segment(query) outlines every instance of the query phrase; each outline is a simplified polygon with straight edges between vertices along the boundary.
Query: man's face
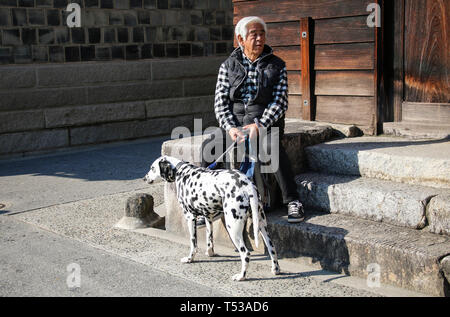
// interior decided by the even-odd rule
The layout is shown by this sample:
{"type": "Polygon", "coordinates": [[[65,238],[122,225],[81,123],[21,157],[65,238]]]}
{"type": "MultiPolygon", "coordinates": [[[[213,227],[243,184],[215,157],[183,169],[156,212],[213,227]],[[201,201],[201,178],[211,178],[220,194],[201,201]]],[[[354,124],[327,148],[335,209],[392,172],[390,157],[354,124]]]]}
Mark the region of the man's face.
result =
{"type": "Polygon", "coordinates": [[[247,38],[245,39],[239,36],[239,40],[240,44],[244,47],[244,52],[247,57],[255,59],[261,55],[264,49],[266,39],[266,35],[264,29],[262,25],[258,23],[252,23],[247,26],[248,30],[247,38]]]}

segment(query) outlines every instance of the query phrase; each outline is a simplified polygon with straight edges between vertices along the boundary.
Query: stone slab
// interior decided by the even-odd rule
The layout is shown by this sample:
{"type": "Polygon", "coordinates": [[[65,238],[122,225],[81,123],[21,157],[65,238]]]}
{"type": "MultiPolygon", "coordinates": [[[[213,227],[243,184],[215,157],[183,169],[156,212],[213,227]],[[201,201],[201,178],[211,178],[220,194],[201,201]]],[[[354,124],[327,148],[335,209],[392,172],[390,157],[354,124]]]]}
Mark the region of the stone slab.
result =
{"type": "Polygon", "coordinates": [[[306,148],[306,153],[309,167],[314,171],[333,174],[354,175],[434,187],[450,188],[450,140],[446,139],[438,140],[410,140],[402,138],[388,137],[361,137],[333,141],[306,148]]]}
{"type": "Polygon", "coordinates": [[[38,151],[63,147],[69,146],[68,130],[64,129],[54,129],[50,130],[45,130],[28,132],[8,133],[0,135],[0,155],[5,154],[20,153],[25,152],[38,151]]]}
{"type": "Polygon", "coordinates": [[[46,109],[44,110],[45,118],[45,124],[47,128],[63,127],[68,126],[90,125],[99,123],[119,121],[123,121],[141,119],[145,119],[145,103],[142,101],[135,101],[137,102],[121,103],[116,103],[96,105],[81,106],[46,109]]]}
{"type": "Polygon", "coordinates": [[[153,63],[153,80],[162,80],[184,78],[202,77],[209,76],[214,76],[217,78],[218,71],[221,64],[227,57],[210,57],[206,58],[202,57],[202,58],[179,59],[169,60],[163,60],[153,63]]]}
{"type": "Polygon", "coordinates": [[[36,78],[35,71],[32,67],[22,66],[3,66],[0,70],[0,89],[5,89],[28,88],[36,86],[36,78]]]}
{"type": "Polygon", "coordinates": [[[326,269],[364,278],[370,278],[369,274],[374,267],[378,271],[380,282],[437,296],[449,296],[448,282],[441,272],[441,259],[450,252],[450,237],[430,233],[357,218],[338,214],[332,214],[320,215],[309,213],[305,222],[296,225],[288,224],[285,212],[268,213],[269,231],[279,254],[283,258],[289,258],[294,261],[310,263],[326,269]]]}
{"type": "Polygon", "coordinates": [[[179,98],[175,98],[154,100],[150,100],[146,101],[146,113],[148,118],[164,117],[182,115],[190,114],[195,113],[204,113],[209,112],[213,113],[214,109],[214,95],[209,96],[191,97],[179,98]]]}
{"type": "Polygon", "coordinates": [[[361,177],[312,173],[299,174],[296,179],[301,200],[308,208],[325,212],[338,213],[375,221],[388,223],[415,229],[423,229],[427,223],[427,205],[434,196],[441,194],[450,194],[449,190],[440,189],[429,187],[399,183],[388,181],[361,177]]]}
{"type": "Polygon", "coordinates": [[[113,62],[79,63],[72,63],[61,65],[48,65],[36,67],[36,71],[39,82],[39,86],[44,87],[60,87],[67,86],[71,87],[89,84],[111,82],[124,82],[142,80],[146,81],[151,80],[152,62],[146,61],[133,62],[128,61],[126,62],[113,62]]]}
{"type": "Polygon", "coordinates": [[[450,193],[439,195],[432,198],[428,206],[426,214],[429,226],[428,227],[431,232],[439,234],[443,234],[450,235],[450,193]]]}
{"type": "Polygon", "coordinates": [[[0,112],[0,123],[1,121],[0,129],[0,133],[17,132],[40,129],[44,128],[45,124],[43,112],[39,110],[35,111],[32,110],[28,111],[16,111],[0,112]]]}
{"type": "Polygon", "coordinates": [[[437,123],[433,124],[429,123],[411,122],[387,122],[383,124],[383,133],[389,135],[405,137],[413,139],[441,139],[446,138],[450,136],[450,124],[441,124],[437,123]]]}

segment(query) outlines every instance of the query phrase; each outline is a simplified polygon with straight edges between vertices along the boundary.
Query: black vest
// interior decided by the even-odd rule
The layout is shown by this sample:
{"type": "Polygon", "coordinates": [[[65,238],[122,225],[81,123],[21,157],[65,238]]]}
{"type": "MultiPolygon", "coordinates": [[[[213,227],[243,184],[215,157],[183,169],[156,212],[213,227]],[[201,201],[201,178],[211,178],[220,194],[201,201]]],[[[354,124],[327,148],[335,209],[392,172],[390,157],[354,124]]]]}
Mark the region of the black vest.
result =
{"type": "MultiPolygon", "coordinates": [[[[281,59],[273,54],[272,49],[266,45],[260,59],[257,64],[256,70],[258,75],[258,83],[256,98],[250,102],[246,109],[240,95],[240,90],[244,84],[247,74],[243,62],[242,51],[240,47],[236,49],[225,62],[228,73],[230,86],[230,99],[232,103],[232,111],[238,123],[243,126],[254,123],[254,118],[261,118],[266,108],[273,99],[273,92],[274,86],[278,84],[281,70],[285,67],[285,62],[281,59]]],[[[272,126],[284,127],[284,116],[272,126]]]]}

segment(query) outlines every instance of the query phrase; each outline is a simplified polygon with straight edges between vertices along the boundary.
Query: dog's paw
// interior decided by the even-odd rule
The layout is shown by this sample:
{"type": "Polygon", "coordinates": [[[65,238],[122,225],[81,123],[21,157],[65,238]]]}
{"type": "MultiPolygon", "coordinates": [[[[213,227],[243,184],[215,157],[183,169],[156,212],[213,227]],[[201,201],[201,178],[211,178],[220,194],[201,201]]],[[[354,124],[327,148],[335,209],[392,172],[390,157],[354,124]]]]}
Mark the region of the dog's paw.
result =
{"type": "Polygon", "coordinates": [[[273,275],[279,275],[280,273],[280,269],[277,265],[277,267],[272,267],[272,270],[271,271],[273,275]]]}
{"type": "Polygon", "coordinates": [[[205,253],[206,256],[213,257],[215,256],[214,250],[213,248],[209,248],[205,253]]]}
{"type": "Polygon", "coordinates": [[[235,281],[244,281],[246,279],[245,276],[244,276],[241,274],[237,274],[233,276],[232,275],[232,280],[235,281]]]}
{"type": "Polygon", "coordinates": [[[193,261],[194,260],[190,257],[185,257],[181,259],[181,263],[192,263],[193,261]]]}

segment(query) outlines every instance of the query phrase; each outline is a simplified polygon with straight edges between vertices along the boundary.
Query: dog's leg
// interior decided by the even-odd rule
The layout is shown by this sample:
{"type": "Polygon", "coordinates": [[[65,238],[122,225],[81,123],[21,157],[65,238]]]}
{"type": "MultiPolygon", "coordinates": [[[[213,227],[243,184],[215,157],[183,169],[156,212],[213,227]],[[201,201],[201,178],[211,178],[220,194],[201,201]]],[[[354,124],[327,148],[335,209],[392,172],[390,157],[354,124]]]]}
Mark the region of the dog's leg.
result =
{"type": "Polygon", "coordinates": [[[213,257],[214,255],[213,235],[213,229],[212,222],[210,217],[205,217],[206,229],[206,240],[207,250],[205,254],[210,257],[213,257]]]}
{"type": "Polygon", "coordinates": [[[193,262],[194,256],[196,252],[197,248],[197,241],[196,222],[196,218],[193,214],[187,213],[187,222],[190,235],[190,252],[189,256],[181,259],[182,264],[183,263],[189,263],[193,262]]]}
{"type": "Polygon", "coordinates": [[[240,273],[232,276],[232,280],[237,281],[245,281],[248,267],[250,258],[249,259],[250,253],[246,247],[244,241],[243,236],[243,232],[245,223],[245,219],[243,220],[241,219],[237,220],[229,217],[226,221],[227,225],[227,229],[232,240],[234,244],[238,249],[240,255],[242,267],[240,273]]]}
{"type": "Polygon", "coordinates": [[[265,244],[267,248],[272,261],[272,272],[274,275],[278,275],[280,273],[280,269],[279,265],[276,251],[274,246],[269,236],[265,226],[264,224],[261,224],[260,229],[261,234],[263,238],[265,244]]]}

